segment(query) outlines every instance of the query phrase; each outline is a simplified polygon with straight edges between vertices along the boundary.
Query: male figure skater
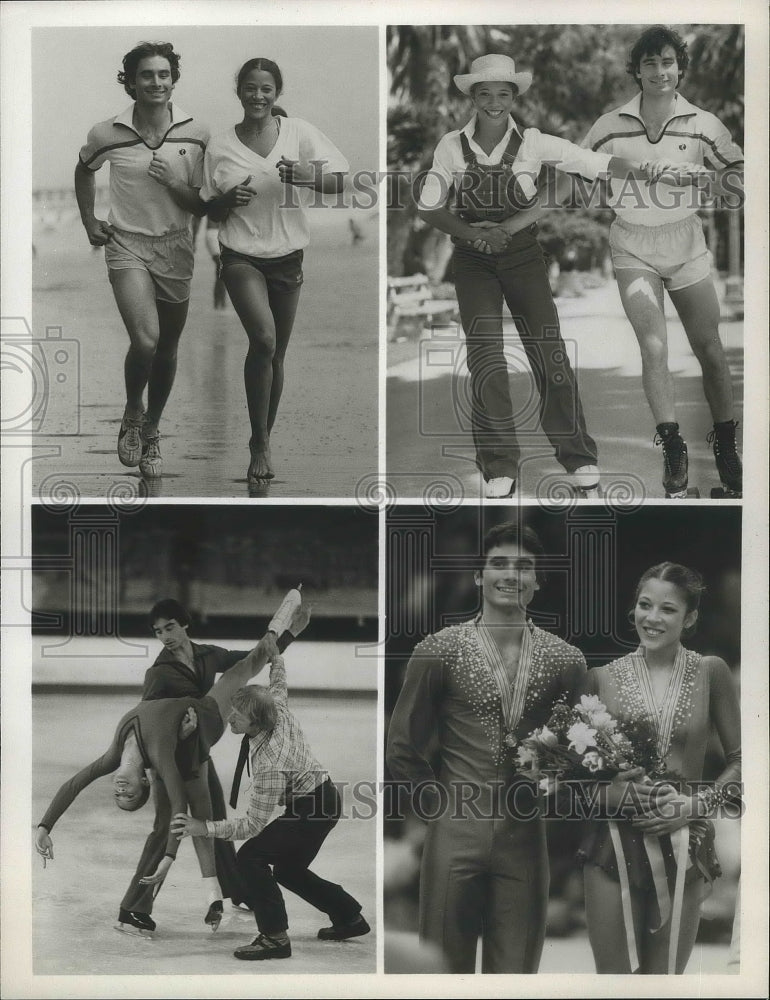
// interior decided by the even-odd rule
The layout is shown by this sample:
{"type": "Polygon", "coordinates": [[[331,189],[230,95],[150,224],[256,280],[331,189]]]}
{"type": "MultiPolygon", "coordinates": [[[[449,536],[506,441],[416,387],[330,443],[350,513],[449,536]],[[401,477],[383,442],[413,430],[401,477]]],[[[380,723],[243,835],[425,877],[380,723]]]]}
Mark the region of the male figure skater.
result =
{"type": "MultiPolygon", "coordinates": [[[[150,625],[155,635],[163,644],[163,649],[145,675],[142,701],[172,698],[204,698],[216,680],[217,675],[230,669],[247,655],[244,650],[228,650],[214,645],[197,643],[190,640],[188,633],[190,618],[184,607],[173,599],[164,599],[155,604],[150,613],[150,625]]],[[[120,905],[119,921],[123,929],[133,926],[141,931],[154,931],[156,926],[150,915],[158,887],[140,881],[155,872],[164,853],[171,814],[170,803],[162,782],[155,782],[154,787],[155,819],[130,885],[120,905]]],[[[244,894],[237,871],[233,844],[222,841],[214,843],[217,875],[224,897],[230,896],[234,905],[243,904],[244,894]]],[[[213,815],[218,820],[227,816],[225,798],[212,760],[208,762],[208,783],[213,815]]],[[[307,624],[308,613],[304,611],[291,625],[293,631],[285,630],[278,638],[278,648],[282,652],[307,624]]]]}
{"type": "Polygon", "coordinates": [[[515,741],[546,721],[555,700],[564,695],[571,704],[587,665],[581,651],[534,625],[527,617],[527,609],[543,579],[537,563],[544,550],[534,531],[508,522],[492,528],[484,538],[482,566],[474,574],[482,599],[482,614],[466,623],[445,628],[419,643],[411,658],[389,729],[387,760],[393,778],[410,782],[414,790],[424,789],[416,800],[430,819],[423,853],[420,887],[420,937],[442,949],[451,973],[474,973],[478,937],[482,938],[482,973],[534,973],[538,969],[544,938],[549,875],[544,822],[539,813],[536,786],[515,778],[515,741]],[[438,771],[428,761],[429,747],[438,739],[438,771]]]}

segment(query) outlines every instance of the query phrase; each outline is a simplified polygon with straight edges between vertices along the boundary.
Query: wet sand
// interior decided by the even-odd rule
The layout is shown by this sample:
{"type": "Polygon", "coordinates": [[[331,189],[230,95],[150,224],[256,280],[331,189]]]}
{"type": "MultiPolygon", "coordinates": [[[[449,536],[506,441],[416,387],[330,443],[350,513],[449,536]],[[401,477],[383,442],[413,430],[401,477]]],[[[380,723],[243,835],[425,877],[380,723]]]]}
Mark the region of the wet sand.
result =
{"type": "MultiPolygon", "coordinates": [[[[44,870],[32,844],[33,969],[36,975],[314,974],[375,972],[375,818],[343,818],[329,835],[312,867],[320,876],[341,884],[361,902],[373,933],[347,942],[319,942],[316,931],[329,920],[292,894],[285,892],[293,954],[290,960],[248,964],[234,959],[231,951],[257,936],[253,915],[236,911],[225,901],[225,918],[215,934],[202,923],[206,908],[192,843],[184,842],[153,910],[158,929],[151,941],[114,930],[119,905],[152,822],[151,805],[134,813],[120,814],[110,800],[109,778],[100,779],[83,791],[52,830],[55,860],[44,870]]],[[[37,695],[33,697],[33,822],[37,822],[59,785],[105,750],[120,716],[138,701],[136,696],[102,695],[37,695]]],[[[376,781],[376,699],[312,698],[301,696],[290,701],[314,752],[344,792],[344,816],[351,816],[351,784],[376,781]]],[[[227,732],[211,752],[224,789],[229,790],[239,746],[238,738],[227,732]]],[[[240,804],[242,810],[247,778],[243,779],[240,804]]],[[[361,804],[361,813],[373,812],[361,804]]]]}
{"type": "MultiPolygon", "coordinates": [[[[143,483],[138,470],[121,467],[114,449],[124,404],[123,360],[128,342],[111,291],[101,250],[90,249],[78,219],[67,213],[55,228],[37,231],[33,275],[33,331],[43,337],[48,326],[62,327],[62,338],[79,341],[79,413],[64,414],[67,436],[38,434],[36,442],[59,454],[35,459],[32,466],[34,494],[54,495],[60,482],[70,483],[81,497],[104,497],[122,489],[152,496],[248,497],[247,480],[249,426],[242,371],[247,345],[246,336],[230,303],[222,312],[213,309],[214,265],[199,235],[188,322],[181,339],[176,381],[162,423],[163,481],[143,483]]],[[[377,224],[371,217],[362,221],[366,239],[351,246],[347,211],[319,209],[310,212],[311,244],[305,251],[305,278],[297,318],[286,360],[285,388],[271,442],[276,478],[263,494],[269,497],[353,497],[358,481],[377,468],[378,289],[377,224]]]]}

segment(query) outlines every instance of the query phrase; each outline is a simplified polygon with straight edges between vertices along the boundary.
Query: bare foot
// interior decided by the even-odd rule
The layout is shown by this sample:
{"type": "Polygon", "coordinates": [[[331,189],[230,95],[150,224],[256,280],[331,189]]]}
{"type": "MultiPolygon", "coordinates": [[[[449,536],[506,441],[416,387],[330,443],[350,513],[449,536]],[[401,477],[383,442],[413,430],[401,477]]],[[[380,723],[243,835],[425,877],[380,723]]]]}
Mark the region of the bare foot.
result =
{"type": "Polygon", "coordinates": [[[251,459],[247,474],[247,479],[249,484],[268,480],[274,478],[274,473],[271,460],[270,448],[268,443],[264,448],[250,448],[251,459]]]}

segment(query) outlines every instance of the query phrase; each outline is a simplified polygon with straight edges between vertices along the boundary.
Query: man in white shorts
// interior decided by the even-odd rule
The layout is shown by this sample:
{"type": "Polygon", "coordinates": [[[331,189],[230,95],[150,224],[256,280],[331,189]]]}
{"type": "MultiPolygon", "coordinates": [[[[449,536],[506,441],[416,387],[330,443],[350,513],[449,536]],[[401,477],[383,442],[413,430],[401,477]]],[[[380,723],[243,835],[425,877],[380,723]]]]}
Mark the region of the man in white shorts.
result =
{"type": "Polygon", "coordinates": [[[627,68],[641,92],[625,105],[602,116],[592,127],[583,143],[586,148],[648,164],[652,185],[612,183],[612,206],[617,214],[610,231],[610,247],[623,306],[637,336],[642,356],[644,390],[656,423],[655,444],[663,444],[665,496],[680,498],[688,495],[687,447],[676,422],[674,385],[667,361],[667,334],[663,300],[663,288],[668,291],[702,371],[704,390],[715,426],[709,434],[725,496],[742,496],[742,467],[736,448],[732,382],[718,331],[720,309],[711,275],[712,260],[697,213],[699,206],[698,183],[715,171],[717,192],[732,196],[732,207],[742,200],[742,151],[716,116],[689,103],[677,90],[688,65],[687,45],[674,30],[658,26],[646,30],[632,46],[627,68]],[[681,186],[689,175],[692,184],[681,186]]]}
{"type": "Polygon", "coordinates": [[[176,368],[177,345],[186,320],[193,267],[192,214],[202,214],[197,191],[202,183],[203,156],[209,133],[170,100],[179,75],[179,57],[170,43],[144,43],[127,53],[118,80],[136,102],[122,113],[91,128],[75,171],[75,190],[83,224],[92,246],[103,246],[113,293],[131,342],[125,360],[126,405],[118,438],[118,457],[124,466],[137,467],[146,478],[161,476],[158,424],[173,384],[176,368]],[[110,162],[110,212],[106,222],[95,217],[95,172],[106,162],[110,162]],[[146,412],[143,396],[147,387],[146,412]]]}

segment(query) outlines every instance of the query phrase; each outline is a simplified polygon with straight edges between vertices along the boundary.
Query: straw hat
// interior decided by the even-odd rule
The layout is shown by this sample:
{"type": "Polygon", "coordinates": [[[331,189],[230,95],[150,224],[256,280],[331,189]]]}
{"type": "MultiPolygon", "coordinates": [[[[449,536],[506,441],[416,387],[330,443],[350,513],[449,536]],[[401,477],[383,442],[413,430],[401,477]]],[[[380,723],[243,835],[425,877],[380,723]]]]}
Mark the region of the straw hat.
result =
{"type": "Polygon", "coordinates": [[[510,82],[514,84],[519,94],[523,94],[530,86],[532,82],[532,74],[527,71],[517,73],[514,61],[511,57],[499,54],[490,54],[475,59],[471,64],[471,72],[467,74],[455,75],[454,81],[459,90],[465,94],[470,94],[473,85],[483,82],[510,82]]]}

